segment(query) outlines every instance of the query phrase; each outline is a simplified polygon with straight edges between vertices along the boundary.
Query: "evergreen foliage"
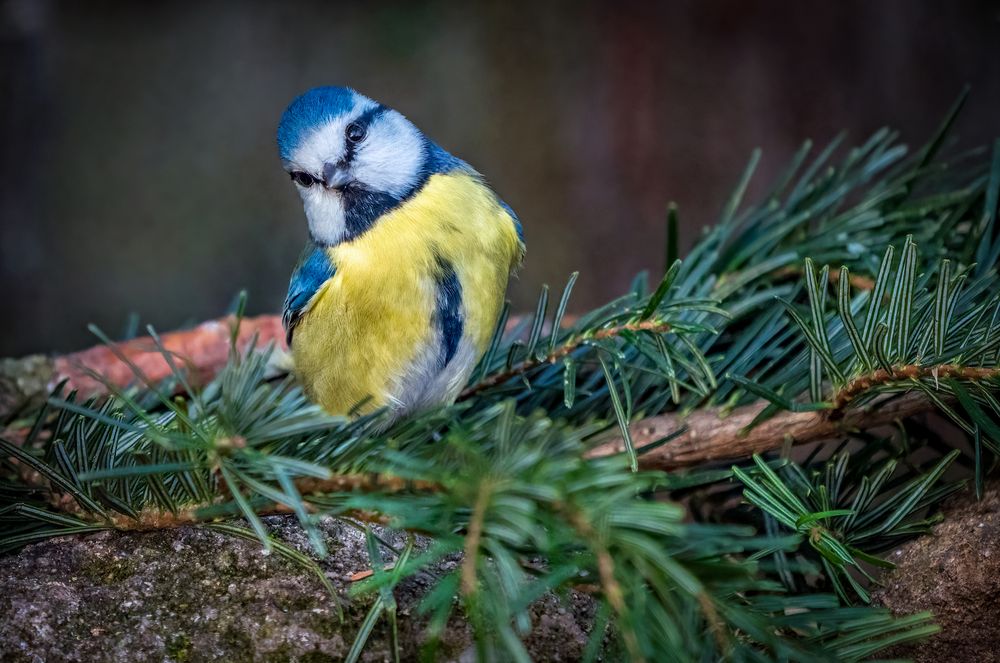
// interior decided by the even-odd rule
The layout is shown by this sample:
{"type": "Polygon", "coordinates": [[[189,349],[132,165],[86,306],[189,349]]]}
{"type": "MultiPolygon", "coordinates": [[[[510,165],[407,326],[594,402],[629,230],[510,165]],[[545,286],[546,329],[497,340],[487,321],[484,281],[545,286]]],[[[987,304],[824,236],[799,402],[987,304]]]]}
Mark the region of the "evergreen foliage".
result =
{"type": "Polygon", "coordinates": [[[894,617],[868,604],[873,567],[892,566],[879,554],[934,523],[933,507],[962,484],[951,476],[971,475],[978,489],[1000,450],[1000,304],[998,203],[1000,144],[942,160],[938,154],[959,102],[931,143],[911,156],[888,129],[844,153],[838,139],[810,161],[807,143],[756,205],[742,203],[759,156],[755,154],[717,223],[677,262],[676,212],[668,214],[668,269],[655,288],[640,276],[626,295],[563,325],[576,275],[567,284],[550,318],[548,289],[543,289],[535,315],[505,334],[506,312],[490,349],[458,403],[387,427],[378,413],[354,419],[329,417],[310,404],[292,378],[267,380],[269,348],[235,354],[221,374],[203,389],[189,384],[179,361],[170,384],[146,384],[137,368],[137,386],[102,400],[83,400],[58,388],[22,445],[0,440],[0,552],[57,535],[190,524],[261,539],[262,544],[324,577],[311,557],[271,538],[262,514],[293,512],[311,539],[314,556],[329,554],[316,525],[321,518],[355,518],[430,535],[431,546],[392,548],[368,532],[373,577],[357,585],[374,603],[350,654],[356,661],[377,620],[396,621],[393,586],[450,555],[463,555],[455,571],[437,576],[421,607],[429,622],[428,657],[453,612],[470,620],[482,660],[528,660],[521,639],[531,628],[527,608],[544,593],[591,592],[599,607],[587,654],[634,660],[857,660],[936,631],[928,614],[894,617]],[[635,449],[628,425],[648,415],[769,403],[757,421],[791,412],[818,411],[833,419],[902,398],[919,398],[956,424],[948,435],[908,418],[891,431],[850,430],[808,453],[778,453],[732,466],[709,463],[687,474],[640,470],[643,455],[672,437],[635,449]],[[615,434],[624,438],[626,454],[594,458],[587,450],[615,434]]]}

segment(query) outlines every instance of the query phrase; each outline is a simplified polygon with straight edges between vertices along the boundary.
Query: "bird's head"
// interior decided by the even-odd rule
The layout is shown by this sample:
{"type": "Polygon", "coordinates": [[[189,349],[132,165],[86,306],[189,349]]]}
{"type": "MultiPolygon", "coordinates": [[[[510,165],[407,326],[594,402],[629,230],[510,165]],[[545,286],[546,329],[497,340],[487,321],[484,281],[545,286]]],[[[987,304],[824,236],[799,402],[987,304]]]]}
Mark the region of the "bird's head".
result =
{"type": "Polygon", "coordinates": [[[277,131],[277,141],[281,159],[302,199],[313,239],[322,245],[332,245],[358,236],[370,227],[380,215],[403,200],[425,181],[429,146],[422,133],[402,115],[348,88],[340,87],[322,87],[312,89],[295,99],[283,114],[277,131]]]}

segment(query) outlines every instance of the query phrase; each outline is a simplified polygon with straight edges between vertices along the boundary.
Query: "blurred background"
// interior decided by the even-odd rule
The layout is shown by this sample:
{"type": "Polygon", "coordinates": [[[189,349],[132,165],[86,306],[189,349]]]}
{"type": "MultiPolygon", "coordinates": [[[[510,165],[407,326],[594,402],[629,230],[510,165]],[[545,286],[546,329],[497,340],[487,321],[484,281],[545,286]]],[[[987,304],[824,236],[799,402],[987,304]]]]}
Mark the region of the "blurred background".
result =
{"type": "Polygon", "coordinates": [[[221,315],[241,287],[250,290],[250,313],[279,311],[292,267],[307,235],[301,205],[277,158],[273,135],[280,113],[295,95],[315,85],[347,84],[405,113],[432,138],[482,171],[522,218],[529,248],[527,262],[510,291],[516,308],[531,308],[542,282],[559,290],[570,271],[582,270],[572,309],[581,310],[622,292],[638,270],[662,271],[666,204],[678,202],[685,246],[716,217],[754,146],[765,149],[756,184],[761,188],[807,137],[823,144],[845,128],[855,142],[888,123],[913,145],[927,138],[965,82],[972,85],[972,98],[957,127],[964,145],[976,145],[1000,135],[1000,2],[901,0],[862,1],[488,2],[95,2],[0,0],[0,290],[3,294],[0,356],[75,350],[95,342],[84,326],[91,321],[117,336],[134,313],[163,331],[221,315]]]}

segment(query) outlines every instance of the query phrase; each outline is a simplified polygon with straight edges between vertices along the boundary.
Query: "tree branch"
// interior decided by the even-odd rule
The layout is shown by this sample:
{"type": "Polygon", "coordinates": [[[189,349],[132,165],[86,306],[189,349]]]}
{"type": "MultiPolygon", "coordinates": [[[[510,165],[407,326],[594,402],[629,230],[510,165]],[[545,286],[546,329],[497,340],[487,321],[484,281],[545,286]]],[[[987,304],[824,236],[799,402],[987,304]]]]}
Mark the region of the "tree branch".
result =
{"type": "MultiPolygon", "coordinates": [[[[638,448],[687,427],[677,438],[639,457],[641,468],[670,470],[708,462],[739,459],[780,447],[787,439],[796,445],[832,438],[852,429],[875,427],[934,409],[932,402],[916,393],[860,409],[849,408],[851,401],[874,385],[901,379],[934,378],[935,368],[918,367],[896,367],[891,375],[880,369],[853,381],[836,395],[832,411],[801,413],[783,412],[744,433],[745,429],[767,404],[756,404],[739,408],[724,416],[717,410],[700,410],[683,417],[672,413],[650,417],[631,425],[633,442],[638,448]]],[[[136,381],[133,370],[114,354],[119,352],[139,367],[152,383],[169,377],[172,369],[150,337],[143,337],[115,344],[115,352],[103,345],[52,359],[37,356],[16,360],[4,360],[0,367],[0,418],[5,418],[23,406],[26,398],[44,398],[55,385],[66,379],[68,389],[77,389],[84,395],[106,394],[106,386],[90,374],[94,371],[116,387],[125,388],[136,381]]],[[[229,359],[233,317],[207,321],[192,329],[164,334],[160,339],[165,349],[175,357],[175,362],[188,370],[190,379],[206,381],[214,377],[229,359]]],[[[604,329],[589,337],[573,337],[544,358],[524,360],[507,371],[495,374],[465,390],[463,399],[548,362],[556,362],[592,338],[610,338],[626,331],[666,331],[666,324],[649,320],[604,329]]],[[[244,352],[254,338],[261,347],[271,343],[284,349],[284,332],[279,317],[266,315],[242,320],[237,340],[238,349],[244,352]]],[[[937,367],[936,376],[967,378],[995,377],[998,372],[990,369],[987,377],[980,369],[945,366],[937,367]]],[[[622,439],[609,440],[591,451],[591,457],[611,455],[625,451],[622,439]]]]}
{"type": "MultiPolygon", "coordinates": [[[[55,358],[53,362],[54,373],[50,383],[51,388],[63,380],[68,380],[67,388],[80,390],[82,395],[101,395],[107,393],[106,385],[92,377],[91,372],[96,372],[113,385],[123,388],[137,382],[132,368],[116,356],[116,351],[136,365],[151,382],[158,382],[170,377],[172,371],[168,362],[150,337],[141,337],[115,344],[115,351],[104,345],[98,345],[86,350],[55,358]]],[[[190,380],[205,382],[212,379],[229,360],[234,316],[222,318],[205,322],[192,329],[167,333],[160,337],[163,347],[175,360],[179,368],[186,369],[190,380]]],[[[253,340],[261,348],[273,343],[279,347],[285,347],[285,333],[278,316],[265,315],[241,320],[236,341],[237,351],[243,353],[253,340]]]]}
{"type": "Polygon", "coordinates": [[[855,378],[837,392],[833,401],[833,417],[836,418],[837,414],[846,410],[854,400],[874,387],[901,380],[942,379],[956,378],[962,380],[985,380],[1000,377],[1000,369],[986,367],[962,366],[951,364],[942,364],[927,366],[907,365],[891,367],[891,371],[878,369],[855,378]]]}
{"type": "MultiPolygon", "coordinates": [[[[65,381],[67,390],[78,390],[83,398],[107,394],[107,386],[93,377],[95,373],[114,386],[123,389],[137,381],[134,370],[114,353],[119,353],[136,365],[151,382],[159,382],[171,376],[172,368],[150,336],[115,343],[114,351],[102,344],[85,350],[52,358],[34,355],[20,359],[0,359],[0,421],[45,398],[58,383],[65,381]]],[[[187,371],[188,380],[203,383],[209,381],[219,372],[229,359],[232,329],[235,320],[233,315],[203,323],[191,329],[163,334],[160,338],[163,348],[173,357],[177,367],[187,371]]],[[[237,340],[237,350],[243,353],[254,339],[260,348],[272,343],[279,348],[285,348],[285,334],[279,316],[266,315],[241,320],[237,340]]]]}
{"type": "MultiPolygon", "coordinates": [[[[916,392],[895,399],[874,403],[870,407],[847,410],[840,419],[831,418],[829,411],[780,413],[748,431],[744,430],[768,404],[756,404],[738,408],[725,417],[716,409],[696,411],[686,417],[670,414],[649,417],[630,426],[634,447],[650,444],[686,427],[680,436],[638,457],[641,469],[671,470],[712,462],[741,459],[781,447],[785,443],[802,444],[834,438],[852,430],[877,428],[934,409],[933,403],[916,392]]],[[[591,458],[625,452],[624,441],[617,437],[589,451],[591,458]]]]}

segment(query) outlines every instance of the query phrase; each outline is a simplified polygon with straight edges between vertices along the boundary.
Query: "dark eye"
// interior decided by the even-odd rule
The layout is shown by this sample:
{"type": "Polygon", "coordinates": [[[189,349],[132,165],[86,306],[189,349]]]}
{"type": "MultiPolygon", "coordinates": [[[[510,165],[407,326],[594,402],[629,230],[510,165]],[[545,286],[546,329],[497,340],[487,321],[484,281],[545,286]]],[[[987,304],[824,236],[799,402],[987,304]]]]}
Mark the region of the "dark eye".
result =
{"type": "Polygon", "coordinates": [[[292,171],[290,174],[291,179],[300,186],[305,187],[309,187],[316,182],[316,178],[306,172],[300,171],[292,171]]]}
{"type": "Polygon", "coordinates": [[[346,128],[345,133],[346,137],[350,142],[355,143],[361,142],[366,137],[366,130],[364,126],[356,122],[351,122],[346,128]]]}

